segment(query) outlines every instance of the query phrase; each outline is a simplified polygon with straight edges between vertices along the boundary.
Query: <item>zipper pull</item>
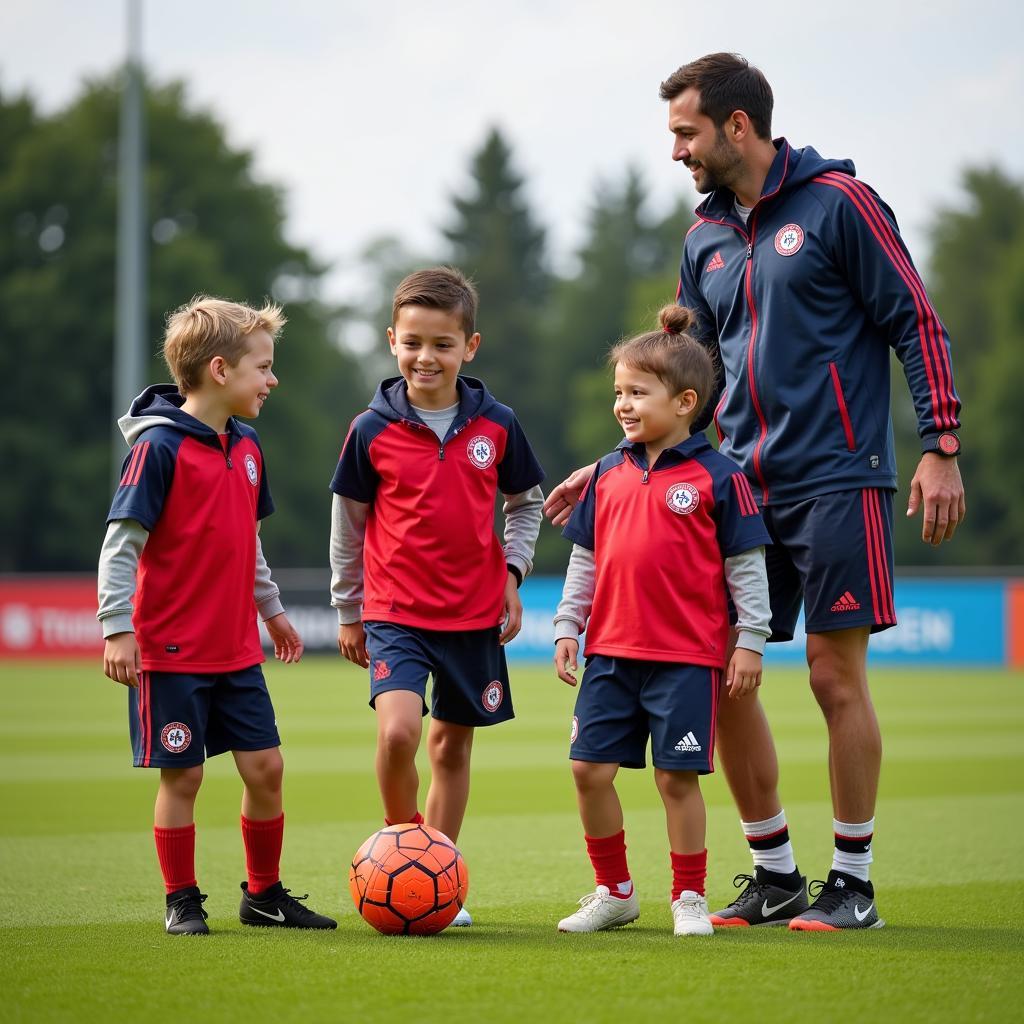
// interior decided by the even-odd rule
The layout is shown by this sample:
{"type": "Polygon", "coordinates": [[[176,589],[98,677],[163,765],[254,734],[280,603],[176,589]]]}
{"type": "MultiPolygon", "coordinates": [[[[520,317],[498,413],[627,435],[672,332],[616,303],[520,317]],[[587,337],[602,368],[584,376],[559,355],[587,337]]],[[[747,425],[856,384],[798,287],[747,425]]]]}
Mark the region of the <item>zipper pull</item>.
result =
{"type": "Polygon", "coordinates": [[[746,259],[748,260],[752,259],[752,251],[753,249],[752,242],[748,242],[746,253],[746,259]]]}
{"type": "Polygon", "coordinates": [[[650,469],[645,469],[643,473],[642,480],[642,484],[647,484],[648,480],[650,469]]]}
{"type": "Polygon", "coordinates": [[[439,461],[444,461],[445,457],[445,453],[443,444],[439,446],[439,461]]]}

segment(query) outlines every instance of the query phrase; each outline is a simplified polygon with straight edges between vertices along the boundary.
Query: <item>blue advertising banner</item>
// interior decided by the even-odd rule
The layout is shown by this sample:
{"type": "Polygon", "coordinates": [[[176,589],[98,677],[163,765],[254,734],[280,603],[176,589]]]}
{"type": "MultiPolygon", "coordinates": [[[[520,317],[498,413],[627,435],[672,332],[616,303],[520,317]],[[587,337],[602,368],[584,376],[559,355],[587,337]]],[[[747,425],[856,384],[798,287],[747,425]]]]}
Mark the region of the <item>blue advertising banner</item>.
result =
{"type": "MultiPolygon", "coordinates": [[[[968,580],[937,578],[897,578],[895,596],[898,626],[871,637],[868,654],[873,663],[898,664],[922,663],[1002,665],[1006,663],[1005,580],[968,580]]],[[[561,593],[562,579],[553,577],[528,578],[521,591],[524,607],[523,629],[507,650],[509,659],[547,661],[552,657],[552,621],[561,593]]],[[[805,638],[802,617],[792,642],[768,645],[766,662],[803,663],[805,638]]]]}

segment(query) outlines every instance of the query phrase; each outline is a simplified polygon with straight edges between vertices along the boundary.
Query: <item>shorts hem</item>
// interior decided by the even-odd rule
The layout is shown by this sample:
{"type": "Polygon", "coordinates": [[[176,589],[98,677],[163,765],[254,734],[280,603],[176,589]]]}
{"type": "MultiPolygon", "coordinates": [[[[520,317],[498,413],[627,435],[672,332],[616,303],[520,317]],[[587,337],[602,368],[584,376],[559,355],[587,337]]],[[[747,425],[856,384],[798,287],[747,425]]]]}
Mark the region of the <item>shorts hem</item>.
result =
{"type": "Polygon", "coordinates": [[[472,728],[493,726],[514,720],[515,716],[513,713],[500,717],[489,716],[485,719],[480,719],[473,721],[462,721],[453,717],[447,717],[431,712],[430,717],[435,720],[455,725],[472,728]]]}
{"type": "Polygon", "coordinates": [[[714,773],[714,768],[709,766],[706,760],[698,764],[683,763],[675,762],[669,763],[658,759],[652,758],[653,766],[658,769],[666,771],[692,772],[699,775],[709,775],[714,773]]]}
{"type": "Polygon", "coordinates": [[[849,617],[840,622],[831,621],[819,624],[805,623],[805,633],[809,635],[823,633],[836,632],[841,630],[855,628],[870,627],[871,633],[880,632],[893,627],[898,623],[879,623],[872,617],[865,618],[861,617],[849,617]]]}
{"type": "Polygon", "coordinates": [[[594,763],[618,763],[622,768],[639,769],[647,768],[646,761],[617,756],[611,753],[599,753],[577,750],[570,750],[568,759],[594,763]]]}
{"type": "Polygon", "coordinates": [[[215,748],[207,747],[207,758],[213,757],[229,752],[255,752],[265,750],[274,749],[281,746],[281,741],[278,735],[275,739],[248,741],[242,744],[232,744],[227,746],[215,748]]]}

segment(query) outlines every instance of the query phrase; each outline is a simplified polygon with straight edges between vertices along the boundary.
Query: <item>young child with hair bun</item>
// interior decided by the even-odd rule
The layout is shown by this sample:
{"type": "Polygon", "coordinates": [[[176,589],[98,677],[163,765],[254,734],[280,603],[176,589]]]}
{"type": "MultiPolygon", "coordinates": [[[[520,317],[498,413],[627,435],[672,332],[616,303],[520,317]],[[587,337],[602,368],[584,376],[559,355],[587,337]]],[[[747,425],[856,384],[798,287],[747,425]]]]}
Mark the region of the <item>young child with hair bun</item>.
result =
{"type": "Polygon", "coordinates": [[[707,349],[686,333],[695,320],[691,310],[674,304],[661,309],[658,329],[615,344],[607,360],[614,369],[614,413],[625,435],[615,450],[600,460],[563,533],[574,544],[555,621],[555,666],[559,678],[575,687],[580,634],[586,630],[586,663],[572,721],[570,757],[586,844],[595,873],[596,889],[580,900],[580,909],[558,923],[561,932],[593,932],[626,924],[639,918],[639,901],[627,866],[623,811],[613,782],[620,766],[644,769],[646,746],[650,738],[656,783],[665,807],[672,869],[671,906],[675,935],[713,935],[706,898],[706,815],[698,777],[713,771],[716,710],[721,692],[734,699],[760,686],[762,654],[770,621],[764,547],[770,540],[747,481],[739,467],[713,449],[703,434],[691,435],[691,426],[714,391],[715,368],[707,349]],[[738,630],[735,649],[727,650],[730,619],[738,630]]]}

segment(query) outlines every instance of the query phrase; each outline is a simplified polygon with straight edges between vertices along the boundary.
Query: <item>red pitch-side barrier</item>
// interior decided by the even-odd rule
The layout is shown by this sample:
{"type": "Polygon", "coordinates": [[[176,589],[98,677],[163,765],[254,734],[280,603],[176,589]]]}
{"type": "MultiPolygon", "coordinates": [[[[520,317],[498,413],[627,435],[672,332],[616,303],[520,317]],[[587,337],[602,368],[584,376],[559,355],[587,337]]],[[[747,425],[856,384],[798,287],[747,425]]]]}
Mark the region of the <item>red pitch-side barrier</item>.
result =
{"type": "Polygon", "coordinates": [[[96,583],[94,578],[41,577],[35,578],[24,577],[11,580],[0,580],[0,658],[17,658],[101,656],[103,648],[102,633],[95,617],[97,606],[96,583]]]}
{"type": "Polygon", "coordinates": [[[1007,659],[1010,665],[1016,667],[1024,667],[1024,582],[1015,581],[1008,584],[1007,605],[1007,659]]]}

